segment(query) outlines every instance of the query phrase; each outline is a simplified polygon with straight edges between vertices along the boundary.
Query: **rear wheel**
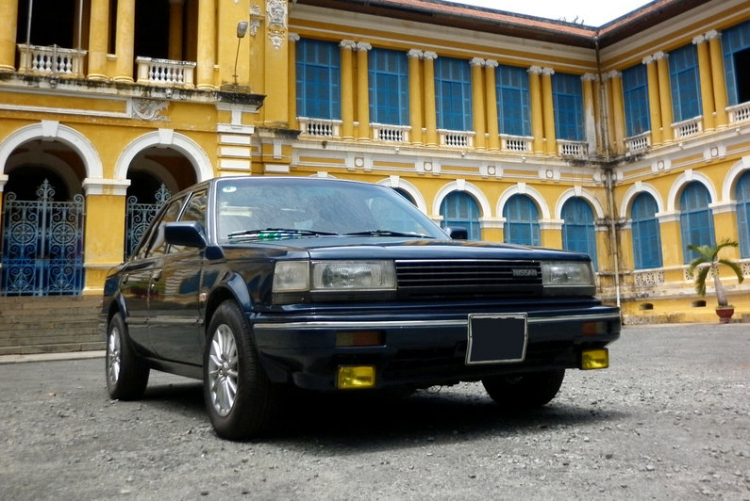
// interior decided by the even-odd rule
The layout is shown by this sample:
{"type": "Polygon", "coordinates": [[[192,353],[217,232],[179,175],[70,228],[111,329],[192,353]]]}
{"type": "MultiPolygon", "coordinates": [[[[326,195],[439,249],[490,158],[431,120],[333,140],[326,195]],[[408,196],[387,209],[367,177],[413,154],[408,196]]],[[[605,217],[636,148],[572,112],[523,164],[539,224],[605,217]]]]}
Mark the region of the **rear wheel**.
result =
{"type": "Polygon", "coordinates": [[[278,390],[269,380],[259,364],[258,356],[251,337],[250,329],[238,305],[232,301],[225,301],[216,310],[209,325],[208,336],[204,360],[204,395],[209,416],[212,424],[218,435],[228,439],[244,439],[267,431],[278,411],[280,401],[278,390]]]}
{"type": "Polygon", "coordinates": [[[105,365],[105,369],[108,393],[112,399],[129,400],[136,400],[142,397],[148,382],[150,370],[146,364],[136,356],[128,340],[126,326],[121,314],[117,312],[109,321],[107,331],[105,365]]]}
{"type": "Polygon", "coordinates": [[[557,394],[563,381],[565,373],[565,369],[560,369],[516,375],[495,376],[484,378],[482,382],[488,394],[497,404],[506,409],[528,409],[540,407],[551,401],[557,394]]]}

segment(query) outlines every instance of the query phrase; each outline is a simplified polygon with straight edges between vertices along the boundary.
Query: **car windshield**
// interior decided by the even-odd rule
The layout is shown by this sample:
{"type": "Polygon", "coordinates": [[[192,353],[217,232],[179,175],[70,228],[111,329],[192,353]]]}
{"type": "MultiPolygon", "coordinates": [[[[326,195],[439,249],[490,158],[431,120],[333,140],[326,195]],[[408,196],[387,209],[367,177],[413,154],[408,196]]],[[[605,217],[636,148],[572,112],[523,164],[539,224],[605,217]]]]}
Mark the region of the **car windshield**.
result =
{"type": "Polygon", "coordinates": [[[283,238],[340,235],[352,235],[380,237],[446,238],[445,233],[405,198],[390,188],[372,184],[303,178],[272,179],[268,178],[233,180],[229,178],[218,181],[217,186],[217,227],[219,241],[234,242],[248,239],[283,238]]]}

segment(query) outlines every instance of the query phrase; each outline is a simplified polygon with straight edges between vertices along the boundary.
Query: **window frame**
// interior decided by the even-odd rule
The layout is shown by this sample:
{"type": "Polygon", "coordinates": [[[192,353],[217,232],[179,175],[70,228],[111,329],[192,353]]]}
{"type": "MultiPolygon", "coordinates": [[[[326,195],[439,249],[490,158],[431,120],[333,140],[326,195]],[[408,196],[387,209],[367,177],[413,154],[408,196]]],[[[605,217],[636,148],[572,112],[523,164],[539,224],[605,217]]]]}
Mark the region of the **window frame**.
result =
{"type": "Polygon", "coordinates": [[[473,131],[473,112],[471,76],[469,61],[461,59],[445,57],[435,59],[435,92],[437,123],[438,129],[456,131],[473,131]]]}
{"type": "Polygon", "coordinates": [[[635,270],[663,268],[663,260],[660,233],[660,225],[656,214],[658,210],[658,204],[651,194],[643,192],[636,196],[631,205],[630,213],[631,223],[631,236],[635,270]]]}
{"type": "Polygon", "coordinates": [[[296,44],[295,64],[296,68],[296,99],[297,113],[299,117],[327,120],[341,120],[341,68],[340,49],[337,43],[312,39],[300,39],[296,44]]]}
{"type": "Polygon", "coordinates": [[[541,246],[541,235],[539,223],[539,209],[533,199],[527,195],[521,194],[513,194],[506,202],[503,207],[503,216],[505,219],[503,241],[507,243],[534,246],[541,246]]]}
{"type": "Polygon", "coordinates": [[[582,142],[586,140],[583,95],[583,84],[580,75],[576,75],[556,72],[552,76],[552,86],[554,117],[556,135],[557,139],[582,142]]]}

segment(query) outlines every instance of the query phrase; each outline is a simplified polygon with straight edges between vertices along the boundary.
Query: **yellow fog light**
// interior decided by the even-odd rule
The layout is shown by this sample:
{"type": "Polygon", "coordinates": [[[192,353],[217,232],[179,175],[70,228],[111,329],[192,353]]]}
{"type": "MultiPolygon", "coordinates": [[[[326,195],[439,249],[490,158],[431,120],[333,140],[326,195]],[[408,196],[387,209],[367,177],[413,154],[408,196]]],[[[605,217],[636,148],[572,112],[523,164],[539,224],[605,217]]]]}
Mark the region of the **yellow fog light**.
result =
{"type": "Polygon", "coordinates": [[[375,386],[375,367],[371,366],[342,366],[338,368],[337,385],[337,389],[356,389],[371,388],[375,386]]]}
{"type": "Polygon", "coordinates": [[[608,349],[596,349],[594,350],[586,350],[582,352],[581,365],[581,369],[585,370],[604,369],[609,367],[608,349]]]}

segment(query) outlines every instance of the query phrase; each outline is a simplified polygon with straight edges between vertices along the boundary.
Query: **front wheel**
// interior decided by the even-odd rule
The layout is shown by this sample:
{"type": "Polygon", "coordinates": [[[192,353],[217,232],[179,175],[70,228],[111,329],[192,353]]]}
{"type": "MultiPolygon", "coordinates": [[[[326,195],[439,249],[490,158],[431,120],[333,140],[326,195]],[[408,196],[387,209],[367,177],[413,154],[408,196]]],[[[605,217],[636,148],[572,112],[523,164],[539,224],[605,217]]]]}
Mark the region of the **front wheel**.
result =
{"type": "Polygon", "coordinates": [[[121,314],[117,312],[110,320],[107,327],[105,370],[108,393],[112,399],[129,400],[136,400],[142,397],[148,382],[150,370],[148,366],[136,356],[128,340],[126,326],[121,314]]]}
{"type": "Polygon", "coordinates": [[[560,369],[516,375],[494,376],[482,379],[483,384],[488,394],[497,404],[506,409],[530,409],[540,407],[551,401],[557,394],[562,384],[565,373],[565,369],[560,369]]]}
{"type": "Polygon", "coordinates": [[[257,353],[252,340],[249,326],[237,304],[232,301],[226,301],[218,307],[209,324],[207,344],[204,356],[204,396],[208,413],[213,426],[219,436],[229,439],[245,439],[262,433],[268,430],[278,410],[280,400],[277,389],[268,379],[259,362],[257,353]]]}

